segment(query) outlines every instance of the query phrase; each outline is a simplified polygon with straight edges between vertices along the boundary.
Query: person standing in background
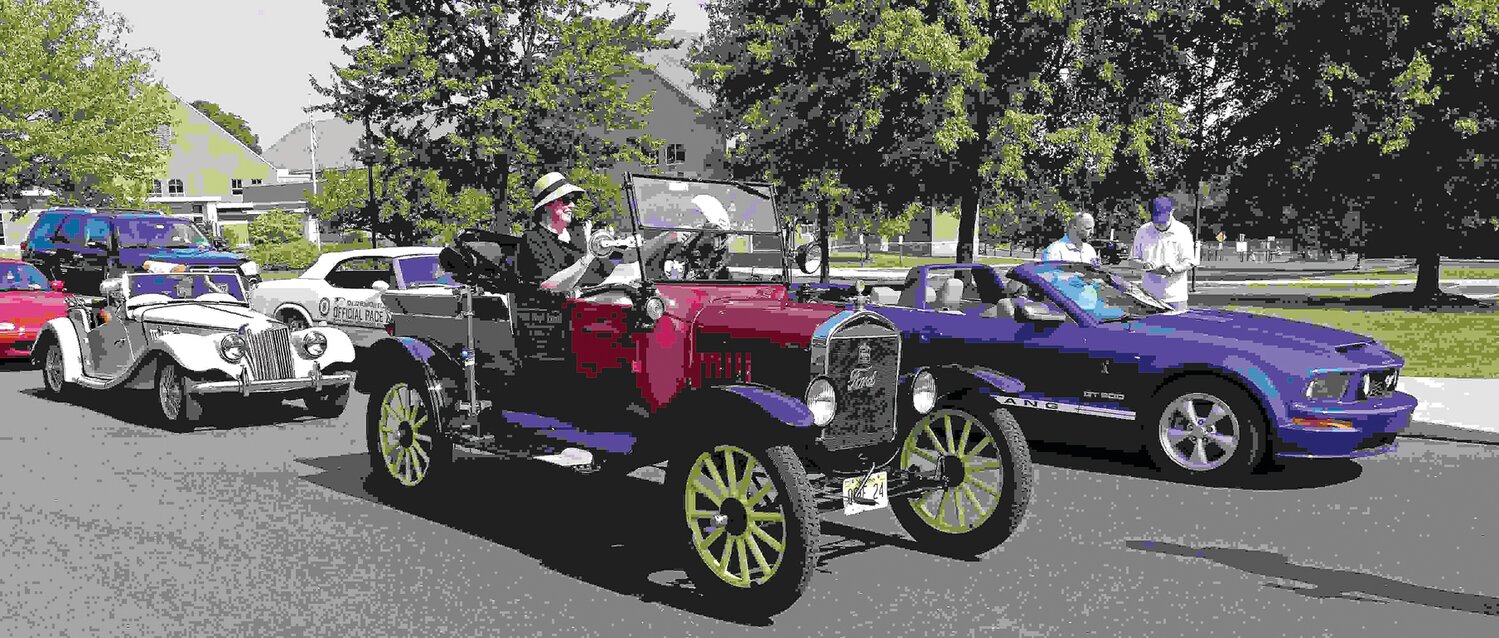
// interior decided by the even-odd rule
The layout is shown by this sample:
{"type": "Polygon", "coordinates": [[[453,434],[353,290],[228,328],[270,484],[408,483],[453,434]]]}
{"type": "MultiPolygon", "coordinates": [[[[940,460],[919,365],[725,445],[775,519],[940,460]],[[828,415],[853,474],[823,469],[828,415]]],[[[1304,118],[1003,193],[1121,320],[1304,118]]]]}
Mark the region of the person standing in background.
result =
{"type": "Polygon", "coordinates": [[[1187,226],[1173,218],[1174,202],[1169,197],[1163,196],[1152,200],[1151,220],[1136,232],[1129,259],[1144,268],[1141,285],[1145,291],[1180,311],[1188,308],[1188,291],[1187,272],[1200,264],[1194,250],[1191,232],[1187,226]]]}
{"type": "Polygon", "coordinates": [[[1094,217],[1088,213],[1079,213],[1073,217],[1064,236],[1046,247],[1042,254],[1042,261],[1067,261],[1089,263],[1095,266],[1101,266],[1099,259],[1093,246],[1089,243],[1095,227],[1094,217]]]}

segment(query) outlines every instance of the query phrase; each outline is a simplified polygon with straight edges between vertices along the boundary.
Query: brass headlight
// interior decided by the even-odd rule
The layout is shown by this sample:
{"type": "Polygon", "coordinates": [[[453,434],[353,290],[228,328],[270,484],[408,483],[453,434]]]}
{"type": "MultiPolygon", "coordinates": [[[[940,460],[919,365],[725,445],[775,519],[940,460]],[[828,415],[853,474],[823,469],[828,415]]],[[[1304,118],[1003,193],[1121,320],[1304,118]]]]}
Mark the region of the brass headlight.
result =
{"type": "Polygon", "coordinates": [[[807,390],[805,400],[813,416],[815,424],[820,427],[828,424],[836,413],[837,408],[835,391],[831,383],[825,378],[819,377],[810,383],[807,390]]]}
{"type": "Polygon", "coordinates": [[[927,370],[921,370],[915,377],[912,384],[912,395],[913,407],[919,414],[924,415],[931,411],[935,403],[937,387],[933,375],[927,370]]]}

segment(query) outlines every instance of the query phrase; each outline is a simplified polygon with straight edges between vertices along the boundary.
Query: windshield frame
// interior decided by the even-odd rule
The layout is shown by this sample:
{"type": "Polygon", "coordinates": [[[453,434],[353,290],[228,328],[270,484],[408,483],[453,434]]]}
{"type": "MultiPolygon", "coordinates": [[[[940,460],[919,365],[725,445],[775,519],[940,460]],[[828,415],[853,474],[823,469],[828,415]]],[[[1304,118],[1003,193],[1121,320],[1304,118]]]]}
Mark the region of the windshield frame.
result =
{"type": "Polygon", "coordinates": [[[185,272],[163,273],[131,272],[120,275],[121,284],[120,293],[122,305],[128,305],[131,299],[147,294],[162,294],[160,293],[135,293],[132,284],[132,280],[144,277],[172,277],[189,276],[209,278],[216,277],[234,277],[237,281],[239,297],[233,301],[211,300],[203,300],[198,297],[186,298],[178,298],[167,295],[168,301],[155,303],[196,303],[200,304],[211,303],[231,303],[248,307],[250,303],[249,298],[249,291],[246,286],[244,278],[239,274],[234,272],[214,271],[196,271],[190,270],[185,272]]]}
{"type": "Polygon", "coordinates": [[[214,249],[213,242],[197,226],[192,220],[163,214],[160,218],[133,217],[125,218],[116,217],[113,221],[112,229],[118,250],[131,249],[161,249],[184,248],[201,248],[214,249]],[[132,226],[137,223],[150,223],[186,226],[201,239],[201,243],[195,241],[185,246],[172,244],[158,245],[133,243],[127,244],[124,240],[124,235],[121,231],[122,227],[132,226]]]}
{"type": "MultiPolygon", "coordinates": [[[[1153,296],[1120,274],[1088,264],[1079,262],[1033,262],[1012,268],[1013,277],[1041,287],[1046,293],[1050,302],[1062,306],[1079,324],[1092,325],[1131,321],[1154,315],[1175,312],[1171,306],[1153,296]],[[1055,283],[1043,277],[1039,269],[1055,270],[1064,273],[1069,277],[1084,277],[1101,278],[1121,296],[1133,298],[1132,291],[1137,291],[1150,302],[1136,300],[1139,305],[1154,306],[1156,310],[1139,316],[1126,311],[1120,317],[1105,317],[1086,310],[1071,296],[1067,294],[1055,283]]],[[[1113,304],[1107,304],[1111,307],[1118,307],[1113,304]]]]}
{"type": "Polygon", "coordinates": [[[702,228],[657,226],[647,226],[643,224],[636,195],[636,180],[655,182],[682,182],[717,185],[733,188],[765,189],[766,193],[756,193],[767,197],[777,229],[773,231],[743,230],[719,231],[728,238],[743,237],[749,238],[750,250],[747,254],[753,255],[753,236],[775,237],[779,242],[781,272],[779,280],[773,278],[762,280],[716,279],[689,279],[653,278],[642,268],[639,278],[642,283],[734,285],[782,285],[788,288],[792,285],[789,244],[791,239],[780,215],[776,200],[777,190],[775,184],[764,182],[658,175],[639,173],[626,173],[624,177],[624,193],[631,225],[631,233],[643,236],[642,232],[647,230],[667,232],[699,232],[702,228]]]}

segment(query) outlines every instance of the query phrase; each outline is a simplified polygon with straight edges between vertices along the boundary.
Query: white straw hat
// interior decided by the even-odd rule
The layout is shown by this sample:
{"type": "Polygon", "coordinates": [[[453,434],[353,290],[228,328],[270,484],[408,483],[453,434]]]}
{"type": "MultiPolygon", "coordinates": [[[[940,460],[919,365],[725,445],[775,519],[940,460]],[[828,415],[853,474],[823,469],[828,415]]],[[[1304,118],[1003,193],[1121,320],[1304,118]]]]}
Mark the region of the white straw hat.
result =
{"type": "Polygon", "coordinates": [[[533,197],[538,201],[533,207],[533,211],[551,202],[573,193],[586,193],[585,190],[572,184],[559,172],[549,172],[536,181],[533,190],[533,197]]]}

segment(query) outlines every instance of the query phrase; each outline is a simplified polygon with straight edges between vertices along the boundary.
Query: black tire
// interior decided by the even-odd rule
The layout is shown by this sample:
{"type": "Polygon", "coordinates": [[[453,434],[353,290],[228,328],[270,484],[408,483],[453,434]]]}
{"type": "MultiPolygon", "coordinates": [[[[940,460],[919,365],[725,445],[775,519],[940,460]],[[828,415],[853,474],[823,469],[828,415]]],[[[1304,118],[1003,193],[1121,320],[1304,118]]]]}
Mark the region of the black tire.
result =
{"type": "Polygon", "coordinates": [[[666,481],[680,519],[672,525],[685,570],[703,596],[724,613],[739,616],[770,617],[792,606],[804,595],[814,573],[821,544],[821,521],[804,465],[788,445],[767,446],[744,443],[727,443],[719,445],[694,447],[674,455],[668,464],[666,481]],[[728,486],[731,494],[713,494],[722,499],[718,507],[703,490],[689,492],[689,478],[711,476],[707,462],[711,458],[713,471],[722,466],[727,474],[726,452],[737,460],[733,468],[739,486],[728,486]],[[741,582],[733,584],[709,565],[709,561],[728,563],[724,573],[741,582]],[[709,507],[715,515],[694,517],[690,510],[701,504],[709,507]],[[755,458],[755,465],[746,476],[739,475],[746,455],[755,458]],[[779,516],[780,522],[753,518],[779,516]],[[699,552],[699,537],[707,541],[699,552]]]}
{"type": "Polygon", "coordinates": [[[304,402],[310,414],[318,418],[335,419],[341,416],[345,412],[351,392],[350,386],[340,386],[320,391],[309,390],[303,395],[304,402]]]}
{"type": "Polygon", "coordinates": [[[1266,424],[1258,405],[1239,387],[1225,380],[1204,376],[1194,376],[1173,382],[1159,392],[1142,426],[1147,451],[1159,470],[1174,479],[1190,482],[1239,479],[1249,475],[1265,458],[1267,447],[1266,424]],[[1199,429],[1188,424],[1184,406],[1189,399],[1199,422],[1199,429]],[[1226,410],[1221,416],[1213,417],[1215,406],[1226,410]],[[1171,438],[1179,438],[1174,446],[1171,438]]]}
{"type": "Polygon", "coordinates": [[[48,345],[43,357],[42,368],[45,391],[54,397],[61,398],[73,395],[77,387],[73,384],[64,380],[63,369],[63,350],[59,343],[53,342],[48,345]]]}
{"type": "Polygon", "coordinates": [[[897,458],[898,467],[927,471],[944,465],[949,487],[891,500],[890,505],[898,522],[913,539],[934,553],[966,557],[980,556],[1000,546],[1014,534],[1023,520],[1034,492],[1035,472],[1026,440],[1013,415],[1007,409],[970,405],[937,406],[932,412],[904,427],[901,434],[901,451],[897,458]],[[968,521],[965,501],[984,513],[975,524],[968,521]],[[931,443],[930,436],[937,436],[940,447],[919,448],[921,442],[931,443]],[[947,522],[948,502],[952,496],[954,522],[947,522]],[[938,495],[935,513],[928,505],[932,495],[938,495]],[[946,439],[951,428],[952,443],[946,439]]]}
{"type": "Polygon", "coordinates": [[[189,430],[202,419],[204,413],[202,400],[188,392],[189,385],[196,381],[196,377],[182,368],[174,361],[163,358],[157,367],[155,382],[156,406],[168,428],[177,431],[189,430]]]}
{"type": "Polygon", "coordinates": [[[431,405],[425,383],[407,376],[391,375],[371,393],[366,416],[367,449],[371,466],[372,486],[392,495],[426,494],[433,483],[442,483],[445,475],[450,469],[453,452],[452,443],[442,433],[431,405]],[[388,416],[385,406],[389,403],[391,407],[388,416]]]}

